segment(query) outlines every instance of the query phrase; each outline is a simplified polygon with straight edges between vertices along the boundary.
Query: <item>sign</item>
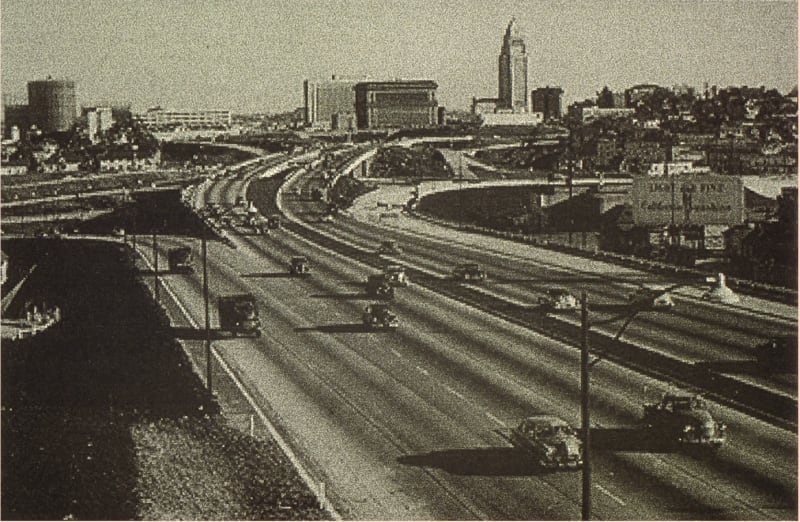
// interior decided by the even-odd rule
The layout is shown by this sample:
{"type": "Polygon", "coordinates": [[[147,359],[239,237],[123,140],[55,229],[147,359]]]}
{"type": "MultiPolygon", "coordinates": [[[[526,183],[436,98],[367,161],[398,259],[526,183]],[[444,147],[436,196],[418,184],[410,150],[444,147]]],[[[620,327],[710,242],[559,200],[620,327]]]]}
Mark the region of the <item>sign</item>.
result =
{"type": "Polygon", "coordinates": [[[674,220],[675,225],[733,225],[742,223],[744,219],[744,192],[741,178],[732,176],[706,175],[677,175],[673,177],[657,177],[643,176],[634,178],[632,189],[634,222],[638,225],[659,226],[671,224],[674,220]]]}

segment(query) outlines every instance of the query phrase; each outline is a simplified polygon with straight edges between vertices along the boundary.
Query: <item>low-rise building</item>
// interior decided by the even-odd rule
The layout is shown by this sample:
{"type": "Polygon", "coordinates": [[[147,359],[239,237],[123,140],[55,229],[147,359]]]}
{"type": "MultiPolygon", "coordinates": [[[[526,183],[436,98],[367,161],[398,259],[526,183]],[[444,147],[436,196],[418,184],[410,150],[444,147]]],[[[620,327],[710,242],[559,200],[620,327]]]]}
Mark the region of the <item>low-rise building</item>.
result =
{"type": "Polygon", "coordinates": [[[646,174],[653,177],[664,176],[665,174],[672,175],[697,174],[710,174],[711,170],[708,166],[695,166],[692,161],[671,161],[669,162],[652,163],[646,174]]]}
{"type": "Polygon", "coordinates": [[[632,118],[635,114],[635,109],[627,108],[601,108],[594,106],[596,107],[583,107],[581,111],[581,118],[584,123],[598,119],[605,118],[632,118]]]}
{"type": "Polygon", "coordinates": [[[227,110],[166,110],[160,107],[149,108],[144,114],[137,115],[136,119],[146,127],[159,129],[182,128],[196,129],[197,128],[229,128],[232,123],[232,119],[231,112],[227,110]]]}

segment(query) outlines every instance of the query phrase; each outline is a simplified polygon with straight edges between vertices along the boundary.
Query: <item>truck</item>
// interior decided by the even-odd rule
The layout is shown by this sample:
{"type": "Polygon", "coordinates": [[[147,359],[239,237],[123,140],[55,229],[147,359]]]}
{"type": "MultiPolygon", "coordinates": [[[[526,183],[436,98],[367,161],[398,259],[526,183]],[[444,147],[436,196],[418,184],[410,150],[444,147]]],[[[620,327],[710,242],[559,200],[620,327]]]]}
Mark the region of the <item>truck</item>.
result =
{"type": "Polygon", "coordinates": [[[373,303],[366,307],[362,316],[362,322],[367,329],[395,329],[400,325],[396,315],[390,311],[389,306],[385,303],[373,303]]]}
{"type": "Polygon", "coordinates": [[[220,325],[220,330],[232,332],[235,337],[242,335],[260,337],[261,333],[258,309],[255,297],[251,294],[241,294],[237,295],[221,296],[218,302],[218,306],[220,325]]]}
{"type": "Polygon", "coordinates": [[[189,247],[176,247],[178,248],[173,248],[168,251],[168,263],[170,272],[179,273],[193,273],[193,253],[189,247]]]}

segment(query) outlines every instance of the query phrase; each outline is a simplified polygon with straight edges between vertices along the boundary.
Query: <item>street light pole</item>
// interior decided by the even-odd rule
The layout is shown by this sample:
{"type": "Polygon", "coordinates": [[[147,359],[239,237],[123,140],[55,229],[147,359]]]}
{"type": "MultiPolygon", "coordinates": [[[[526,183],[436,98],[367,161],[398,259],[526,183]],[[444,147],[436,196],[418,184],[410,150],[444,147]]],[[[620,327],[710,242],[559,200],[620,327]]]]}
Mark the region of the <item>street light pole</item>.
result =
{"type": "Polygon", "coordinates": [[[591,480],[590,435],[589,391],[590,385],[589,372],[590,368],[589,355],[589,333],[588,300],[587,293],[584,289],[581,294],[581,330],[582,334],[581,355],[581,406],[583,449],[582,484],[582,520],[591,520],[591,480]]]}
{"type": "Polygon", "coordinates": [[[154,292],[155,300],[157,303],[160,301],[159,292],[159,279],[157,242],[157,234],[154,230],[152,238],[152,242],[154,265],[154,292]]]}
{"type": "Polygon", "coordinates": [[[206,232],[205,229],[201,232],[202,257],[203,263],[203,290],[204,302],[205,324],[205,345],[206,367],[206,373],[207,387],[209,394],[212,394],[212,373],[211,350],[210,325],[209,304],[208,276],[207,269],[207,247],[206,232]]]}

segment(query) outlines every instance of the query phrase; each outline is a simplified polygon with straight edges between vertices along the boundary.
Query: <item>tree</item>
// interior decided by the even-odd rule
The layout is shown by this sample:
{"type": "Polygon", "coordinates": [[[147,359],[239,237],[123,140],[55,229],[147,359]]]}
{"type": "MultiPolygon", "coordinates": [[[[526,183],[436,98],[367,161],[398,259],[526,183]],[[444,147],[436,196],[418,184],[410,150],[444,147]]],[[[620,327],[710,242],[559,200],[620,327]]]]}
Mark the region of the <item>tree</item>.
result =
{"type": "Polygon", "coordinates": [[[605,86],[601,91],[596,93],[597,95],[597,104],[598,108],[614,108],[614,95],[612,91],[607,87],[609,86],[605,86]]]}

